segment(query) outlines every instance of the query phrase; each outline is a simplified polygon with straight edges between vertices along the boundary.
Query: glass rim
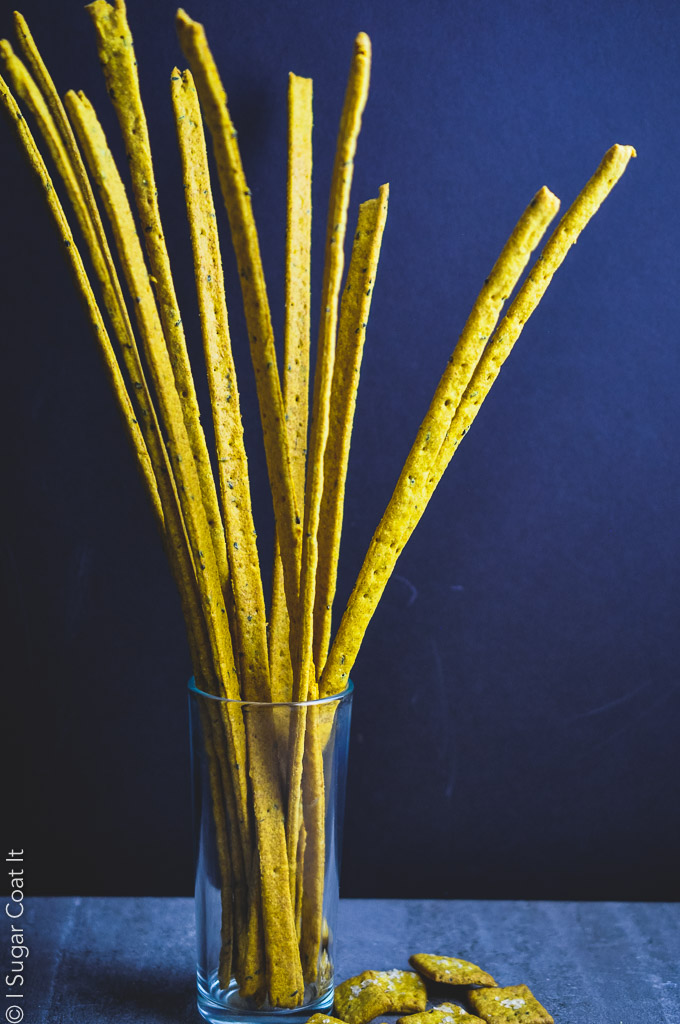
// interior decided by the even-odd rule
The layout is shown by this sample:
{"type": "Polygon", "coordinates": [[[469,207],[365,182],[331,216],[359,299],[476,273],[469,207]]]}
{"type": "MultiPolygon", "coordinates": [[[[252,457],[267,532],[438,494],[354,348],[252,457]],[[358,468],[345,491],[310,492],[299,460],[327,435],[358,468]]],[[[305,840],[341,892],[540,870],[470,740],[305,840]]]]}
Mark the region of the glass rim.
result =
{"type": "Polygon", "coordinates": [[[187,685],[188,693],[222,703],[237,706],[250,706],[266,708],[285,707],[291,708],[308,707],[316,707],[340,701],[353,694],[354,686],[350,678],[347,687],[339,693],[313,700],[301,701],[289,701],[267,702],[230,698],[209,693],[200,689],[196,683],[195,676],[191,676],[187,685]]]}

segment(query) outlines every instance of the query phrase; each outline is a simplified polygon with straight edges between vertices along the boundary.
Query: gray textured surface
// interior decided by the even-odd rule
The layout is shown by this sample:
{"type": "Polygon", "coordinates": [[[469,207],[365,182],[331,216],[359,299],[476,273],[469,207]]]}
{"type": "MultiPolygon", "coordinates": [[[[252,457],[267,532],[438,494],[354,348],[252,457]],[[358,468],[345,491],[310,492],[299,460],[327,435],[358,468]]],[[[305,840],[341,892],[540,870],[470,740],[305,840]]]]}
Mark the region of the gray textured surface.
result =
{"type": "MultiPolygon", "coordinates": [[[[337,970],[341,979],[369,968],[404,967],[411,952],[456,953],[487,968],[500,984],[526,983],[561,1024],[680,1024],[680,904],[565,903],[501,901],[383,901],[349,900],[341,902],[337,970]]],[[[191,899],[35,898],[26,902],[25,941],[30,949],[23,988],[25,1021],[40,1024],[109,1024],[161,1024],[200,1021],[194,1003],[193,954],[194,928],[191,899]]]]}

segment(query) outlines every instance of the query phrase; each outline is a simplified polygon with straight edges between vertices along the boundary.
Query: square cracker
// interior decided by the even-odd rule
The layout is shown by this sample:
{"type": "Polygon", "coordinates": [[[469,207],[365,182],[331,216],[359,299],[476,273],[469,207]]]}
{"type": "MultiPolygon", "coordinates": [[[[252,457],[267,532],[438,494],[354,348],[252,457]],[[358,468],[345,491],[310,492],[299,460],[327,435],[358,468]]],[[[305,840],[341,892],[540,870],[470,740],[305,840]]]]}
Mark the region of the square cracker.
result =
{"type": "Polygon", "coordinates": [[[409,963],[421,974],[430,980],[443,984],[497,986],[492,976],[476,965],[462,959],[434,954],[414,954],[409,959],[409,963]]]}
{"type": "Polygon", "coordinates": [[[460,1024],[484,1024],[482,1019],[469,1013],[457,1004],[449,1003],[442,1003],[425,1012],[403,1017],[398,1020],[396,1024],[460,1024]]]}
{"type": "Polygon", "coordinates": [[[320,1013],[315,1013],[307,1020],[306,1024],[345,1024],[337,1018],[320,1013]]]}
{"type": "Polygon", "coordinates": [[[342,983],[336,988],[334,1008],[339,1017],[348,1024],[366,1024],[380,1014],[398,1014],[419,1013],[425,1011],[427,1000],[427,991],[422,978],[413,972],[395,969],[388,971],[366,971],[342,983]]]}
{"type": "Polygon", "coordinates": [[[468,994],[468,998],[474,1010],[489,1024],[554,1024],[553,1018],[548,1012],[535,998],[526,984],[500,988],[471,990],[468,994]]]}

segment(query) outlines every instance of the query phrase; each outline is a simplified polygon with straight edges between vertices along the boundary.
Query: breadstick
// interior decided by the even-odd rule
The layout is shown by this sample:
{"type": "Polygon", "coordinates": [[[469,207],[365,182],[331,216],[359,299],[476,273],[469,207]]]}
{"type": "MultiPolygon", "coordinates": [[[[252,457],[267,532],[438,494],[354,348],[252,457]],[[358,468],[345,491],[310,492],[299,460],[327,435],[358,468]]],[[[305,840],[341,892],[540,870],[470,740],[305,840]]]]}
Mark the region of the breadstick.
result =
{"type": "MultiPolygon", "coordinates": [[[[624,172],[631,158],[637,156],[634,147],[615,144],[604,156],[597,170],[560,220],[503,320],[493,334],[492,341],[484,353],[458,407],[436,459],[428,484],[430,494],[439,482],[450,460],[470,425],[525,324],[536,308],[567,253],[624,172]]],[[[410,526],[409,536],[416,524],[414,521],[410,526]]]]}
{"type": "Polygon", "coordinates": [[[262,901],[260,881],[260,869],[257,845],[253,849],[253,861],[250,868],[249,878],[247,914],[239,939],[237,978],[239,982],[239,995],[243,998],[253,999],[258,1006],[264,1001],[267,990],[267,982],[261,912],[262,901]]]}
{"type": "MultiPolygon", "coordinates": [[[[190,71],[181,76],[176,70],[172,75],[173,98],[184,173],[185,192],[193,246],[212,406],[214,411],[217,452],[221,472],[224,514],[227,526],[238,626],[244,649],[242,661],[243,691],[246,700],[268,701],[269,694],[264,602],[254,532],[234,366],[230,345],[219,248],[200,113],[190,71]]],[[[282,959],[288,970],[293,952],[285,948],[291,933],[285,928],[285,878],[280,850],[285,848],[285,830],[272,723],[269,729],[260,720],[264,712],[246,713],[250,777],[258,838],[263,919],[270,991],[276,1000],[298,996],[297,982],[285,977],[286,993],[282,995],[283,983],[277,980],[282,959]]],[[[298,1005],[301,995],[286,1005],[298,1005]]]]}
{"type": "Polygon", "coordinates": [[[245,715],[248,740],[249,770],[258,842],[262,896],[262,916],[269,997],[273,1005],[292,1008],[301,1004],[304,996],[304,987],[294,914],[294,895],[289,892],[286,837],[273,722],[267,718],[264,709],[257,709],[254,713],[245,715]]]}
{"type": "MultiPolygon", "coordinates": [[[[368,91],[371,52],[370,41],[363,32],[356,37],[341,119],[330,193],[322,298],[322,310],[315,372],[309,458],[305,491],[304,526],[300,580],[300,607],[296,633],[296,653],[293,666],[294,701],[307,701],[311,680],[315,677],[313,667],[313,638],[316,573],[318,561],[318,529],[323,486],[323,461],[328,432],[330,400],[337,326],[337,307],[344,261],[344,244],[350,191],[353,174],[353,161],[368,91]]],[[[294,864],[301,818],[300,801],[306,713],[301,708],[295,716],[290,750],[289,795],[287,821],[287,837],[291,890],[295,894],[294,864]]]]}
{"type": "Polygon", "coordinates": [[[139,356],[136,342],[108,245],[88,181],[86,192],[82,186],[82,176],[76,173],[74,159],[82,166],[77,146],[67,149],[43,96],[24,65],[13,53],[10,44],[3,40],[0,44],[0,52],[17,91],[34,116],[64,183],[89,251],[104,297],[104,304],[116,335],[135,399],[139,422],[154,473],[166,527],[165,546],[179,590],[192,586],[193,568],[189,555],[169,462],[139,356]]]}
{"type": "MultiPolygon", "coordinates": [[[[68,93],[66,100],[95,178],[99,184],[132,295],[136,297],[140,328],[169,440],[169,450],[172,457],[197,579],[197,584],[213,659],[211,674],[217,673],[222,693],[239,700],[240,693],[218,572],[202,504],[198,477],[179,407],[179,401],[154,299],[126,195],[100,126],[86,97],[68,93]]],[[[237,707],[221,704],[220,709],[228,740],[221,755],[229,764],[233,785],[235,808],[230,820],[238,826],[245,863],[250,859],[252,841],[249,821],[246,764],[246,740],[241,712],[237,707]]]]}
{"type": "MultiPolygon", "coordinates": [[[[324,492],[320,513],[318,570],[321,586],[317,591],[317,611],[325,613],[318,625],[315,617],[315,643],[319,631],[325,627],[330,634],[330,606],[335,585],[343,500],[351,431],[365,331],[387,210],[389,187],[383,185],[378,198],[361,204],[341,310],[329,418],[330,426],[324,461],[324,492]]],[[[305,740],[305,763],[302,780],[305,824],[307,837],[304,865],[304,880],[297,878],[298,891],[304,883],[305,894],[302,922],[301,957],[306,984],[316,980],[321,937],[325,851],[324,830],[325,796],[323,770],[323,743],[319,709],[309,707],[305,740]]],[[[313,699],[319,695],[314,680],[308,697],[313,699]]]]}
{"type": "Polygon", "coordinates": [[[331,627],[331,612],[335,592],[346,479],[354,414],[366,329],[377,270],[383,231],[387,215],[389,187],[385,184],[380,190],[379,197],[361,204],[351,259],[341,305],[336,356],[334,365],[328,438],[324,459],[324,482],[319,531],[319,549],[314,616],[314,659],[317,675],[321,674],[327,657],[331,627]]]}
{"type": "Polygon", "coordinates": [[[167,509],[163,485],[174,488],[169,462],[146,381],[135,338],[115,266],[83,161],[65,110],[55,86],[24,18],[19,12],[14,12],[15,27],[19,41],[33,76],[24,73],[27,92],[26,99],[39,123],[64,182],[86,240],[96,274],[102,289],[105,306],[115,332],[133,393],[141,427],[159,485],[161,501],[167,509]],[[37,86],[43,102],[36,98],[33,81],[37,86]]]}
{"type": "Polygon", "coordinates": [[[290,72],[288,98],[288,171],[285,292],[286,296],[284,347],[283,393],[289,442],[291,470],[298,508],[302,509],[304,500],[307,441],[310,349],[310,302],[312,199],[312,106],[313,84],[311,79],[299,77],[290,72]]]}
{"type": "MultiPolygon", "coordinates": [[[[63,179],[89,249],[95,270],[103,291],[105,305],[118,339],[139,412],[139,421],[149,453],[158,488],[165,524],[164,546],[180,593],[195,670],[204,685],[216,692],[210,679],[209,660],[202,656],[207,640],[201,615],[192,563],[171,470],[141,363],[134,335],[108,244],[80,154],[63,106],[25,22],[17,12],[15,16],[20,40],[34,71],[38,73],[40,92],[21,62],[4,46],[4,54],[50,148],[52,156],[63,179]]],[[[215,750],[207,749],[215,811],[216,833],[222,878],[222,941],[220,961],[220,977],[228,980],[231,968],[231,948],[233,936],[231,870],[224,813],[217,801],[219,786],[215,779],[215,750]]],[[[204,731],[211,724],[204,722],[204,731]]]]}
{"type": "MultiPolygon", "coordinates": [[[[312,80],[290,73],[288,95],[288,167],[286,257],[286,306],[284,348],[283,394],[293,484],[298,508],[303,513],[304,501],[308,416],[310,333],[311,213],[312,149],[312,80]]],[[[279,546],[277,538],[275,549],[270,622],[270,659],[273,701],[288,701],[292,699],[293,683],[290,643],[290,617],[286,606],[279,546]]]]}
{"type": "MultiPolygon", "coordinates": [[[[238,391],[229,341],[219,248],[200,111],[192,76],[175,72],[172,77],[173,95],[184,177],[185,195],[195,257],[207,365],[215,427],[218,461],[222,474],[222,495],[240,633],[244,644],[243,685],[245,699],[269,700],[264,604],[250,500],[247,465],[238,404],[238,391]]],[[[292,934],[285,927],[282,889],[287,888],[280,849],[285,847],[285,828],[273,726],[266,729],[260,713],[246,715],[252,795],[258,834],[263,919],[269,990],[282,998],[283,981],[278,981],[281,958],[289,961],[293,953],[285,947],[292,934]]],[[[291,980],[286,977],[287,998],[292,998],[291,980]]],[[[289,1005],[296,1006],[302,995],[289,1005]]]]}
{"type": "MultiPolygon", "coordinates": [[[[300,885],[304,892],[301,907],[301,927],[300,950],[302,967],[305,984],[316,982],[318,975],[318,959],[321,946],[325,865],[325,814],[326,808],[323,766],[323,750],[318,707],[312,706],[307,709],[307,726],[304,740],[305,744],[304,767],[302,781],[302,795],[305,837],[303,876],[300,885]]],[[[310,698],[318,699],[316,680],[312,680],[310,698]]]]}
{"type": "Polygon", "coordinates": [[[133,450],[138,468],[144,481],[161,535],[165,535],[164,516],[152,467],[133,407],[131,403],[104,323],[66,217],[40,152],[21,112],[5,81],[0,76],[0,101],[8,113],[16,131],[19,142],[32,169],[40,181],[48,207],[62,238],[71,270],[87,311],[128,438],[133,450]]]}
{"type": "MultiPolygon", "coordinates": [[[[215,433],[222,484],[222,494],[239,627],[244,649],[242,662],[245,699],[269,700],[264,604],[250,502],[247,465],[239,412],[235,370],[230,350],[221,266],[201,117],[192,76],[175,72],[172,77],[173,97],[184,177],[185,194],[193,245],[212,405],[215,418],[215,433]]],[[[302,997],[301,973],[297,978],[294,965],[297,954],[292,905],[286,921],[287,884],[284,870],[286,837],[273,726],[267,728],[260,713],[246,714],[249,767],[258,840],[267,979],[270,995],[281,1006],[296,1006],[302,997]]],[[[248,973],[258,992],[260,979],[248,973]]]]}
{"type": "Polygon", "coordinates": [[[221,881],[221,907],[222,911],[220,952],[218,972],[219,983],[222,988],[227,988],[231,980],[234,932],[232,877],[231,861],[227,836],[227,824],[224,809],[225,804],[220,773],[220,763],[215,750],[210,717],[203,703],[203,698],[197,698],[199,702],[200,715],[208,765],[209,780],[216,835],[216,842],[221,881]]]}
{"type": "Polygon", "coordinates": [[[370,39],[361,32],[355,40],[354,51],[342,114],[331,187],[326,242],[326,254],[322,292],[322,309],[315,374],[310,444],[310,456],[305,497],[304,532],[300,589],[301,603],[299,653],[294,670],[294,700],[305,701],[308,694],[313,655],[313,618],[316,574],[318,559],[318,530],[323,487],[323,462],[328,432],[337,325],[338,301],[344,262],[344,244],[350,191],[353,173],[353,162],[363,112],[367,98],[370,73],[370,39]]]}
{"type": "MultiPolygon", "coordinates": [[[[17,12],[15,16],[21,41],[34,69],[38,71],[41,94],[17,57],[8,62],[21,89],[49,145],[53,158],[64,181],[92,257],[94,267],[104,293],[105,303],[120,344],[122,353],[137,400],[141,429],[147,445],[158,488],[165,526],[164,544],[180,594],[195,671],[205,687],[217,692],[211,679],[210,659],[204,656],[207,639],[200,611],[193,568],[167,455],[141,365],[136,343],[109,248],[83,163],[61,101],[24,21],[17,12]]],[[[220,962],[220,978],[229,980],[233,928],[232,913],[231,860],[227,846],[226,822],[218,797],[221,787],[215,777],[215,770],[226,761],[223,750],[221,760],[211,744],[207,749],[215,813],[216,835],[222,878],[222,940],[220,962]]],[[[12,58],[11,48],[4,46],[4,57],[12,58]]],[[[209,721],[203,721],[206,738],[211,727],[209,721]]]]}
{"type": "Polygon", "coordinates": [[[224,589],[228,576],[226,546],[215,486],[199,410],[161,222],[146,119],[141,99],[133,42],[126,16],[125,0],[116,0],[113,6],[104,0],[95,0],[88,7],[96,32],[98,52],[110,97],[117,115],[128,155],[134,195],[156,290],[165,340],[170,352],[173,374],[178,392],[182,396],[181,409],[191,449],[198,470],[201,496],[217,561],[221,584],[224,589]]]}
{"type": "MultiPolygon", "coordinates": [[[[227,697],[238,700],[240,693],[218,568],[203,504],[198,475],[181,411],[181,406],[150,283],[125,190],[94,111],[84,95],[69,92],[66,97],[67,106],[104,202],[131,294],[135,297],[138,322],[168,439],[168,449],[176,479],[204,615],[215,663],[215,671],[227,697]]],[[[230,731],[229,757],[232,770],[240,826],[243,837],[248,834],[245,741],[242,722],[237,713],[227,710],[225,724],[230,731]]]]}
{"type": "Polygon", "coordinates": [[[194,260],[203,341],[214,426],[223,515],[228,543],[228,558],[233,587],[237,627],[241,645],[240,658],[243,699],[265,702],[271,700],[266,629],[266,615],[252,510],[247,459],[244,445],[237,382],[229,332],[220,247],[210,181],[200,107],[190,71],[180,72],[176,68],[171,75],[172,97],[183,170],[184,187],[194,260]]]}
{"type": "Polygon", "coordinates": [[[400,553],[420,518],[429,499],[447,464],[464,436],[528,318],[534,310],[568,251],[623,173],[635,151],[632,147],[615,145],[606,154],[596,172],[561,219],[500,325],[496,328],[462,397],[444,440],[433,462],[425,485],[406,510],[398,537],[393,530],[391,545],[385,545],[381,531],[385,517],[373,539],[328,660],[321,687],[322,695],[343,690],[365,630],[400,553]]]}
{"type": "Polygon", "coordinates": [[[544,187],[532,200],[513,230],[480,293],[439,383],[386,510],[376,531],[341,623],[321,679],[320,691],[323,697],[343,690],[363,635],[396,562],[396,551],[411,513],[415,495],[425,486],[436,454],[439,450],[464,387],[465,373],[470,377],[499,315],[502,305],[524,270],[529,258],[559,206],[558,200],[544,187]]]}
{"type": "Polygon", "coordinates": [[[296,877],[295,912],[296,929],[298,937],[298,942],[300,942],[302,925],[302,904],[304,887],[303,884],[303,876],[307,835],[305,826],[303,820],[300,830],[298,843],[296,877]]]}
{"type": "Polygon", "coordinates": [[[249,189],[244,174],[235,131],[228,110],[225,93],[201,24],[192,21],[181,8],[177,14],[177,27],[181,46],[193,73],[203,112],[211,133],[222,192],[228,216],[240,276],[263,431],[266,457],[284,573],[288,609],[296,607],[298,598],[298,569],[302,527],[296,504],[290,465],[283,400],[278,372],[272,325],[249,189]]]}

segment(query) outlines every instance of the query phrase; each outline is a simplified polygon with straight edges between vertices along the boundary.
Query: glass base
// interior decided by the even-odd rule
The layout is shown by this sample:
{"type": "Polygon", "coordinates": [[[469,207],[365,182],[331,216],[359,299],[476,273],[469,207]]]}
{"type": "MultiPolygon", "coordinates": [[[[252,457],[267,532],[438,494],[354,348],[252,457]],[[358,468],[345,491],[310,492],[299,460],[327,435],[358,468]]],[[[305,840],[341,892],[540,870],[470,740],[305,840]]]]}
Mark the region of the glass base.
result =
{"type": "Polygon", "coordinates": [[[304,1024],[312,1014],[332,1009],[334,990],[332,985],[326,993],[314,1000],[294,1009],[276,1008],[253,1009],[248,1001],[239,996],[237,983],[233,980],[227,989],[220,988],[216,971],[207,978],[201,972],[197,972],[197,1005],[200,1015],[211,1024],[274,1024],[285,1021],[285,1024],[304,1024]]]}

